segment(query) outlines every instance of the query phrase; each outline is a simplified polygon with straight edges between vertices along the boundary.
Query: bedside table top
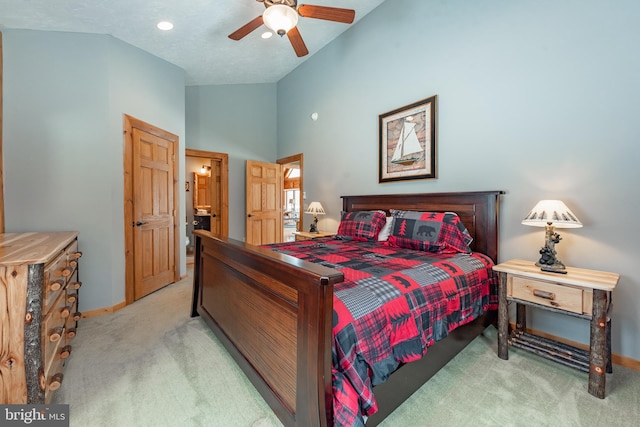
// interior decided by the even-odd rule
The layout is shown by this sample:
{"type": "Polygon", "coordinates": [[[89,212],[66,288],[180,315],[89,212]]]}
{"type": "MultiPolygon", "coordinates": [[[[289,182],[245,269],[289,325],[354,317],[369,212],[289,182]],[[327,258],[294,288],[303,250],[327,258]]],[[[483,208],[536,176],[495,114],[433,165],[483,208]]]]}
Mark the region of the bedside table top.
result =
{"type": "Polygon", "coordinates": [[[573,285],[586,288],[612,291],[617,285],[619,278],[619,274],[571,267],[566,268],[567,273],[563,274],[541,271],[540,267],[536,266],[534,261],[516,260],[511,260],[498,264],[493,267],[494,271],[502,272],[535,279],[550,281],[573,285]]]}

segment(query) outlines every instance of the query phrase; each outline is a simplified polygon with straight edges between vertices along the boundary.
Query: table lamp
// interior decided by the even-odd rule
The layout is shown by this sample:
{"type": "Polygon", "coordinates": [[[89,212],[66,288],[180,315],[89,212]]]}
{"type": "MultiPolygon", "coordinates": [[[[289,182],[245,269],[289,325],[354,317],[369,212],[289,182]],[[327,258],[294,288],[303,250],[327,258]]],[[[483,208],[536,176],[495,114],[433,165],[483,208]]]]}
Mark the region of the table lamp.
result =
{"type": "Polygon", "coordinates": [[[318,233],[317,224],[318,220],[317,215],[322,215],[326,213],[320,202],[315,201],[310,203],[305,213],[309,214],[313,214],[314,218],[312,224],[311,222],[309,233],[318,233]]]}
{"type": "Polygon", "coordinates": [[[545,245],[541,248],[539,252],[541,256],[536,265],[542,268],[540,270],[557,273],[566,273],[566,268],[564,264],[556,258],[556,253],[555,246],[561,239],[560,235],[554,231],[554,228],[579,228],[583,226],[573,212],[560,200],[540,200],[534,207],[522,222],[522,224],[532,226],[545,227],[545,245]]]}

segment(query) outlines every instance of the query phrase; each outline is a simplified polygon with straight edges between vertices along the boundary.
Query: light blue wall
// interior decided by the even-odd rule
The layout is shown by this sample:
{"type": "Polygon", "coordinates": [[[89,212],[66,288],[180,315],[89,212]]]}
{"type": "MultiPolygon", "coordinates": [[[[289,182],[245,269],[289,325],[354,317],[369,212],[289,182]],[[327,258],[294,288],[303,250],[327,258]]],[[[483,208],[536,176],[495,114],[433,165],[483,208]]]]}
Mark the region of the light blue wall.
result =
{"type": "MultiPolygon", "coordinates": [[[[73,230],[79,230],[79,244],[84,253],[80,272],[83,283],[80,301],[81,311],[109,307],[124,301],[124,248],[123,113],[129,114],[176,134],[184,141],[184,73],[181,69],[109,36],[5,29],[3,33],[4,75],[4,118],[3,143],[5,198],[5,228],[7,232],[73,230]]],[[[186,272],[183,255],[180,270],[186,272]]],[[[180,194],[182,207],[185,194],[180,194]]]]}
{"type": "Polygon", "coordinates": [[[244,241],[245,233],[245,160],[272,162],[277,161],[277,125],[276,84],[248,84],[246,85],[192,86],[186,88],[186,148],[228,153],[229,160],[229,236],[244,241]]]}
{"type": "MultiPolygon", "coordinates": [[[[320,221],[320,229],[336,230],[341,206],[340,195],[357,194],[432,192],[468,190],[506,190],[502,201],[500,234],[501,260],[516,258],[535,260],[543,241],[543,230],[519,224],[538,199],[557,198],[564,200],[584,224],[584,229],[559,230],[564,240],[558,247],[560,259],[569,265],[621,273],[621,281],[614,295],[613,328],[613,352],[639,360],[640,352],[640,278],[637,273],[639,224],[634,215],[640,211],[640,167],[640,135],[637,116],[640,96],[640,56],[638,52],[640,3],[636,1],[551,1],[463,0],[433,1],[388,0],[278,83],[278,157],[303,152],[305,157],[304,179],[307,201],[320,200],[329,214],[320,221]],[[438,98],[438,179],[378,184],[378,115],[436,94],[438,98]],[[317,122],[309,119],[313,111],[319,114],[317,122]]],[[[530,326],[586,344],[590,327],[585,320],[534,311],[530,326]]]]}

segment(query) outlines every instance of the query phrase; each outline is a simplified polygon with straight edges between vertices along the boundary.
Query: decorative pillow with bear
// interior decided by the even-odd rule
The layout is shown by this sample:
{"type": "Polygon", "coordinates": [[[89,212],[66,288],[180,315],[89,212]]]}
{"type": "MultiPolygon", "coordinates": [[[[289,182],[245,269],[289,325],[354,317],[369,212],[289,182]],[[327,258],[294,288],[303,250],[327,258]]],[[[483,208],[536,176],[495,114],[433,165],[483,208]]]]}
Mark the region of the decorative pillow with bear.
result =
{"type": "Polygon", "coordinates": [[[386,221],[385,211],[363,211],[343,212],[338,230],[336,235],[336,239],[346,240],[369,241],[375,241],[377,238],[386,221]]]}
{"type": "Polygon", "coordinates": [[[394,219],[392,230],[388,240],[390,246],[412,249],[435,253],[471,253],[469,245],[473,239],[457,214],[450,212],[426,212],[395,210],[390,210],[394,219]]]}

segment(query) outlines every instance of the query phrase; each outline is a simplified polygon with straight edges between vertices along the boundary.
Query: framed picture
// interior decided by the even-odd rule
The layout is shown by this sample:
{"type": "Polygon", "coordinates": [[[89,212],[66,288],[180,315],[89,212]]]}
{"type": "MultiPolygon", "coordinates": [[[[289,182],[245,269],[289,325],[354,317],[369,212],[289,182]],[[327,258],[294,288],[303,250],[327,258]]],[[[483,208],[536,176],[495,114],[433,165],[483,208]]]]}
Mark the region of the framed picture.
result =
{"type": "Polygon", "coordinates": [[[420,179],[436,179],[436,105],[437,95],[434,96],[383,114],[379,116],[379,182],[420,179]]]}

